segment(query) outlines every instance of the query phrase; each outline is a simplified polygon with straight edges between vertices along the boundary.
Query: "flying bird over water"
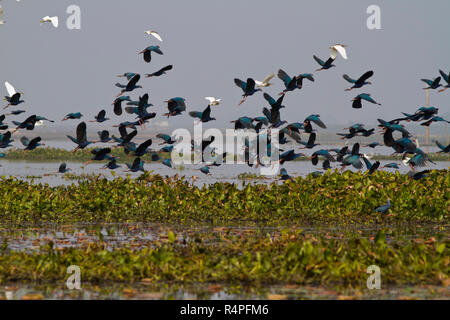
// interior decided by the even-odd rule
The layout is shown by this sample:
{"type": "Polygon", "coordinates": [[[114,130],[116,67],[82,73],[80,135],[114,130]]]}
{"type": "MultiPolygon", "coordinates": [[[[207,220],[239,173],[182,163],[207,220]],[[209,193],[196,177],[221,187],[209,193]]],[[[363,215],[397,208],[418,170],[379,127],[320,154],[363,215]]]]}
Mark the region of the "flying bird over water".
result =
{"type": "Polygon", "coordinates": [[[272,83],[270,83],[270,80],[274,77],[274,73],[273,73],[269,75],[262,81],[259,81],[255,80],[257,87],[268,87],[272,85],[272,83]]]}
{"type": "Polygon", "coordinates": [[[90,120],[90,122],[96,122],[100,123],[104,122],[108,120],[110,120],[110,119],[105,117],[106,113],[106,111],[105,110],[101,110],[97,115],[96,117],[95,115],[95,120],[90,120]]]}
{"type": "Polygon", "coordinates": [[[292,79],[284,70],[280,69],[279,68],[278,74],[277,74],[279,79],[283,81],[285,88],[279,95],[283,95],[290,91],[292,91],[296,89],[301,89],[302,85],[301,79],[300,81],[299,78],[295,76],[292,79]]]}
{"type": "Polygon", "coordinates": [[[130,92],[136,89],[141,88],[143,87],[139,85],[137,85],[137,83],[140,79],[140,75],[138,74],[137,74],[131,78],[127,84],[128,85],[119,84],[121,83],[116,83],[116,87],[118,87],[122,89],[120,93],[116,97],[123,96],[121,95],[125,92],[130,92]]]}
{"type": "Polygon", "coordinates": [[[369,102],[373,104],[380,105],[381,107],[381,104],[377,102],[372,98],[370,94],[366,93],[361,93],[363,94],[360,94],[353,99],[352,98],[353,103],[352,104],[352,108],[358,109],[362,108],[362,100],[368,101],[369,102]]]}
{"type": "Polygon", "coordinates": [[[347,59],[346,46],[347,45],[340,44],[336,44],[329,47],[330,51],[330,56],[333,60],[337,58],[338,54],[340,54],[345,60],[347,59]]]}
{"type": "Polygon", "coordinates": [[[442,86],[440,83],[441,77],[438,77],[433,80],[426,79],[422,79],[420,80],[424,82],[429,86],[425,88],[423,88],[424,90],[429,89],[436,89],[442,86]]]}
{"type": "Polygon", "coordinates": [[[256,89],[255,86],[255,82],[252,78],[248,78],[247,81],[248,82],[245,82],[239,79],[235,78],[234,80],[235,84],[243,90],[243,98],[239,104],[240,105],[245,102],[248,96],[250,96],[259,91],[263,91],[260,88],[256,89]]]}
{"type": "Polygon", "coordinates": [[[326,70],[336,66],[333,63],[335,59],[331,57],[326,61],[325,62],[319,58],[315,55],[313,57],[316,61],[321,67],[322,68],[315,70],[317,71],[326,70]]]}
{"type": "Polygon", "coordinates": [[[130,97],[128,96],[121,96],[117,98],[116,98],[114,102],[112,104],[114,107],[114,114],[116,114],[118,116],[122,115],[122,102],[127,101],[131,101],[130,97]]]}
{"type": "Polygon", "coordinates": [[[17,93],[15,89],[9,82],[5,82],[5,86],[7,90],[9,96],[5,96],[4,99],[4,100],[8,102],[8,105],[4,107],[4,109],[8,108],[10,106],[16,106],[26,101],[20,100],[21,96],[24,93],[18,92],[17,93]]]}
{"type": "Polygon", "coordinates": [[[214,97],[205,97],[205,99],[209,101],[209,105],[214,106],[216,106],[220,104],[221,103],[221,99],[217,99],[214,97]]]}
{"type": "Polygon", "coordinates": [[[160,76],[167,73],[165,72],[173,69],[173,65],[168,65],[151,74],[147,74],[145,75],[147,78],[152,77],[156,77],[160,76]]]}
{"type": "Polygon", "coordinates": [[[42,140],[41,137],[37,137],[31,140],[30,141],[27,137],[23,136],[20,140],[22,144],[26,147],[25,150],[29,150],[30,151],[34,150],[40,146],[44,146],[44,144],[41,144],[40,141],[42,140]]]}
{"type": "Polygon", "coordinates": [[[41,24],[43,23],[47,23],[47,22],[51,23],[56,29],[58,27],[59,21],[57,16],[49,17],[51,16],[46,16],[42,18],[40,22],[41,24]]]}
{"type": "Polygon", "coordinates": [[[106,143],[107,143],[111,141],[112,139],[109,134],[109,131],[105,130],[101,131],[98,131],[97,133],[99,137],[100,140],[97,142],[106,143]]]}
{"type": "Polygon", "coordinates": [[[183,112],[187,110],[186,109],[185,99],[181,97],[175,97],[163,102],[168,103],[167,107],[169,111],[168,113],[162,114],[167,117],[179,115],[183,112]]]}
{"type": "Polygon", "coordinates": [[[438,91],[441,92],[446,91],[449,87],[450,89],[450,73],[445,73],[441,70],[439,70],[440,73],[442,77],[447,84],[443,87],[444,88],[438,91]]]}
{"type": "Polygon", "coordinates": [[[80,119],[83,115],[79,112],[75,112],[77,113],[70,113],[65,116],[62,120],[62,121],[71,120],[80,119]]]}
{"type": "Polygon", "coordinates": [[[216,120],[217,119],[210,116],[211,112],[211,108],[209,104],[206,109],[202,112],[196,111],[189,112],[189,114],[191,117],[200,119],[200,121],[204,123],[214,120],[216,120]]]}
{"type": "Polygon", "coordinates": [[[68,169],[66,163],[61,163],[58,169],[58,173],[65,173],[69,171],[71,171],[71,170],[69,167],[68,169]]]}
{"type": "Polygon", "coordinates": [[[129,171],[134,172],[138,172],[140,171],[145,172],[144,167],[144,161],[140,159],[142,158],[136,157],[132,164],[126,164],[129,169],[129,171]]]}
{"type": "Polygon", "coordinates": [[[29,117],[24,121],[22,122],[12,121],[17,127],[11,132],[14,133],[20,129],[25,129],[29,131],[33,130],[35,127],[36,123],[38,120],[36,115],[33,115],[29,117]]]}
{"type": "Polygon", "coordinates": [[[161,51],[159,46],[150,46],[139,52],[139,54],[143,54],[144,60],[145,62],[150,63],[151,61],[151,53],[154,52],[160,55],[163,55],[163,52],[161,51]]]}
{"type": "Polygon", "coordinates": [[[159,32],[157,32],[153,30],[149,30],[144,32],[146,33],[144,34],[151,35],[157,39],[161,42],[163,41],[161,37],[158,33],[159,32]]]}
{"type": "Polygon", "coordinates": [[[78,146],[71,152],[76,152],[77,150],[86,148],[86,147],[93,142],[91,142],[87,140],[87,127],[85,122],[82,122],[77,126],[76,131],[76,138],[73,137],[69,135],[67,135],[68,138],[78,146]]]}
{"type": "Polygon", "coordinates": [[[449,153],[450,151],[450,144],[446,146],[443,145],[439,142],[435,140],[433,140],[441,151],[438,151],[438,153],[449,153]]]}
{"type": "Polygon", "coordinates": [[[369,78],[373,76],[374,72],[373,71],[369,71],[365,73],[360,77],[356,80],[351,78],[346,74],[343,75],[343,78],[349,82],[353,84],[354,85],[350,88],[344,90],[346,91],[349,91],[353,89],[360,88],[365,85],[369,84],[373,84],[371,82],[367,81],[369,78]]]}

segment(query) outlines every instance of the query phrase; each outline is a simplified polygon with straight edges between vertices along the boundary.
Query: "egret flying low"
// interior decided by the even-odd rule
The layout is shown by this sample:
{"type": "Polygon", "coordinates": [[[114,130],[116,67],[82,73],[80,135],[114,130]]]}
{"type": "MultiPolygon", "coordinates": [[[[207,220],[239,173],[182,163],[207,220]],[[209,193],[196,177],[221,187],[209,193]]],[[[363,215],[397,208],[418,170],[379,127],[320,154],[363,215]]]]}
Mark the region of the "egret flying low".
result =
{"type": "Polygon", "coordinates": [[[44,23],[50,22],[55,28],[57,28],[59,23],[59,20],[57,16],[49,17],[51,16],[46,16],[42,18],[40,22],[41,24],[44,23]]]}

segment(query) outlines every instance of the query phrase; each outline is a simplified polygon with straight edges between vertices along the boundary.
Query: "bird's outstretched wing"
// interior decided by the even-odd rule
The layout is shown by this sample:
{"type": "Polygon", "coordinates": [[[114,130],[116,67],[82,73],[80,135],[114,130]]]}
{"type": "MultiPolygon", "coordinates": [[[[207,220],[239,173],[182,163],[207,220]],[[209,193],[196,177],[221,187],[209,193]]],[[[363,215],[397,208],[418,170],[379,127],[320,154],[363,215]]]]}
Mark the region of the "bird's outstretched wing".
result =
{"type": "Polygon", "coordinates": [[[307,144],[309,145],[313,145],[315,143],[316,137],[316,133],[312,132],[309,137],[308,142],[307,144]]]}
{"type": "Polygon", "coordinates": [[[33,139],[29,142],[30,145],[34,145],[40,142],[42,139],[41,137],[37,137],[33,139]]]}
{"type": "Polygon", "coordinates": [[[201,117],[202,119],[206,119],[210,118],[211,110],[211,108],[209,104],[206,109],[203,112],[201,117]]]}
{"type": "Polygon", "coordinates": [[[284,83],[286,87],[292,80],[292,79],[284,70],[280,69],[279,68],[278,74],[278,78],[281,79],[284,83]]]}
{"type": "Polygon", "coordinates": [[[140,79],[140,75],[138,74],[136,74],[132,79],[128,82],[127,87],[129,89],[135,88],[134,87],[140,79]]]}
{"type": "Polygon", "coordinates": [[[319,58],[315,55],[313,55],[314,60],[320,65],[323,66],[325,65],[325,62],[319,58]]]}
{"type": "Polygon", "coordinates": [[[264,78],[262,82],[265,83],[267,83],[275,76],[273,72],[272,74],[269,75],[265,78],[264,78]]]}
{"type": "Polygon", "coordinates": [[[209,101],[211,103],[217,100],[213,97],[205,97],[205,99],[209,101]]]}
{"type": "Polygon", "coordinates": [[[85,122],[81,122],[77,127],[76,132],[77,141],[80,143],[85,142],[87,138],[86,133],[86,128],[87,130],[86,124],[85,122]]]}
{"type": "Polygon", "coordinates": [[[51,17],[50,20],[52,24],[55,28],[57,28],[59,24],[59,20],[57,16],[53,16],[55,17],[51,17]]]}
{"type": "Polygon", "coordinates": [[[21,143],[26,147],[28,146],[30,142],[28,138],[24,136],[23,135],[20,139],[21,143]]]}
{"type": "Polygon", "coordinates": [[[436,86],[440,83],[441,79],[441,77],[437,77],[432,83],[432,86],[436,86]]]}
{"type": "Polygon", "coordinates": [[[332,64],[334,60],[331,56],[325,63],[325,65],[330,66],[332,65],[330,64],[332,64]]]}
{"type": "Polygon", "coordinates": [[[256,83],[255,83],[254,79],[250,78],[248,78],[246,84],[246,91],[252,92],[255,88],[256,83]]]}
{"type": "Polygon", "coordinates": [[[343,78],[350,83],[354,84],[354,82],[355,84],[357,80],[354,79],[350,77],[346,74],[345,75],[344,73],[343,78]]]}
{"type": "Polygon", "coordinates": [[[243,81],[237,78],[234,79],[235,84],[243,90],[245,91],[246,85],[247,84],[243,81]]]}
{"type": "Polygon", "coordinates": [[[171,137],[169,135],[165,134],[157,134],[157,136],[155,136],[165,141],[166,142],[170,141],[171,139],[171,137]]]}
{"type": "Polygon", "coordinates": [[[354,155],[358,155],[359,153],[360,148],[360,144],[359,143],[355,143],[352,149],[351,154],[354,155]]]}
{"type": "Polygon", "coordinates": [[[330,55],[333,60],[337,58],[338,53],[343,57],[341,58],[347,59],[347,56],[345,47],[342,45],[341,45],[337,44],[339,45],[334,45],[330,47],[330,55]]]}
{"type": "MultiPolygon", "coordinates": [[[[273,105],[277,102],[275,99],[268,94],[264,92],[264,94],[263,95],[266,100],[269,104],[270,105],[272,106],[273,105]]],[[[284,96],[285,95],[281,96],[284,97],[284,96]]]]}
{"type": "Polygon", "coordinates": [[[150,63],[151,61],[151,51],[149,50],[145,50],[143,55],[144,59],[145,62],[150,63]]]}
{"type": "Polygon", "coordinates": [[[106,114],[106,111],[104,110],[102,110],[98,113],[97,118],[100,119],[104,119],[106,114]]]}
{"type": "Polygon", "coordinates": [[[450,84],[450,74],[447,74],[445,73],[441,70],[439,70],[440,73],[442,77],[446,82],[450,84]]]}
{"type": "Polygon", "coordinates": [[[359,83],[363,83],[368,79],[373,76],[374,72],[371,70],[369,71],[368,71],[361,76],[356,82],[359,83]]]}
{"type": "Polygon", "coordinates": [[[420,80],[424,82],[428,85],[431,86],[433,83],[433,81],[428,79],[422,79],[420,80]]]}
{"type": "Polygon", "coordinates": [[[150,35],[151,35],[157,39],[162,42],[163,41],[161,37],[156,31],[152,30],[145,32],[150,35]]]}
{"type": "Polygon", "coordinates": [[[152,143],[152,139],[148,139],[148,140],[141,144],[140,144],[136,150],[136,153],[141,153],[145,152],[146,149],[150,147],[152,143]]]}
{"type": "Polygon", "coordinates": [[[202,112],[198,111],[192,111],[188,113],[191,117],[196,118],[197,118],[201,119],[202,117],[202,112]]]}
{"type": "Polygon", "coordinates": [[[135,130],[133,131],[126,136],[125,136],[123,140],[123,144],[130,142],[137,134],[137,130],[135,130]]]}
{"type": "Polygon", "coordinates": [[[6,81],[5,84],[5,86],[10,97],[11,97],[16,93],[15,89],[10,83],[6,81]]]}

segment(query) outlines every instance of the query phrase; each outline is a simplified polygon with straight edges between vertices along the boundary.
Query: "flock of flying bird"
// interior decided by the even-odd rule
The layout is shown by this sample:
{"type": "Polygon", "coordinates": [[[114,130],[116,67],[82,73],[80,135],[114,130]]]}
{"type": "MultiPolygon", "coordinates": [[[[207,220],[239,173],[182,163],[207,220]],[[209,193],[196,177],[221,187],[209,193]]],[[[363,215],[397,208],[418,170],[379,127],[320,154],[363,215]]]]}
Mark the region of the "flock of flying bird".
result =
{"type": "MultiPolygon", "coordinates": [[[[150,138],[140,144],[132,142],[138,133],[138,127],[143,128],[148,121],[156,117],[156,113],[147,111],[152,105],[147,94],[139,96],[138,100],[132,100],[129,94],[142,87],[139,83],[142,75],[132,72],[127,72],[118,76],[127,80],[125,84],[119,83],[115,84],[120,90],[112,104],[114,114],[120,117],[123,113],[123,103],[126,103],[125,112],[136,116],[136,121],[124,121],[117,126],[120,137],[111,136],[108,130],[98,131],[99,143],[117,143],[116,147],[123,147],[126,154],[130,154],[136,157],[133,163],[127,165],[130,172],[144,171],[144,161],[140,158],[148,153],[153,161],[161,160],[160,153],[171,153],[177,141],[167,134],[159,134],[155,136],[162,141],[160,150],[149,149],[153,142],[150,138]]],[[[314,127],[327,128],[318,114],[313,114],[305,118],[303,122],[289,122],[281,120],[281,109],[285,108],[282,101],[287,93],[303,88],[304,80],[315,82],[314,74],[310,73],[302,73],[293,77],[280,68],[277,75],[284,85],[276,100],[266,92],[262,94],[269,106],[263,108],[261,116],[255,117],[244,116],[232,122],[235,130],[254,130],[257,134],[256,144],[259,138],[264,137],[268,142],[267,149],[270,153],[271,142],[268,133],[275,128],[279,129],[278,144],[282,146],[292,142],[300,145],[304,149],[313,149],[320,144],[316,143],[317,131],[314,127]],[[307,134],[308,138],[305,142],[300,134],[307,134]]],[[[400,122],[423,121],[422,125],[429,126],[434,122],[450,122],[438,116],[438,107],[422,107],[412,114],[403,113],[403,117],[388,121],[378,119],[385,146],[393,148],[395,154],[403,154],[403,162],[411,167],[414,179],[421,179],[427,171],[416,172],[414,168],[425,166],[432,162],[428,155],[420,149],[417,143],[400,122]],[[402,136],[394,138],[394,133],[402,136]]],[[[338,162],[343,170],[348,165],[360,170],[365,165],[370,175],[380,168],[380,161],[371,162],[368,156],[360,152],[360,143],[355,143],[350,149],[347,145],[342,148],[315,150],[310,157],[313,165],[318,165],[319,159],[323,159],[322,166],[324,170],[330,169],[332,163],[338,162]]],[[[22,122],[12,121],[15,126],[12,130],[0,134],[0,149],[11,147],[12,134],[20,130],[31,130],[45,121],[53,121],[38,115],[31,115],[22,122]]],[[[240,106],[251,96],[272,85],[271,80],[276,76],[272,73],[261,82],[250,78],[245,81],[235,78],[234,83],[243,91],[240,106]]],[[[337,44],[330,47],[330,55],[325,61],[314,55],[313,57],[320,67],[317,72],[335,67],[334,63],[340,54],[341,58],[347,59],[346,45],[337,44]]],[[[67,136],[76,146],[74,152],[95,143],[87,139],[87,124],[81,121],[76,128],[76,136],[67,136]]],[[[92,149],[93,158],[89,161],[108,161],[104,168],[114,169],[118,168],[117,159],[111,155],[111,147],[92,149]]],[[[166,100],[168,112],[162,115],[168,117],[180,116],[186,110],[186,100],[180,96],[166,100]]],[[[204,123],[215,120],[211,115],[211,106],[218,106],[222,101],[213,97],[206,97],[209,103],[205,110],[188,112],[190,116],[204,123]]],[[[363,124],[355,124],[346,129],[349,133],[337,133],[344,139],[349,140],[355,137],[368,137],[375,134],[375,128],[366,129],[363,124]]],[[[368,71],[356,79],[344,73],[343,77],[351,86],[344,91],[360,89],[372,83],[368,80],[374,75],[374,71],[368,71]]],[[[450,87],[450,75],[440,70],[441,77],[432,80],[420,79],[428,85],[427,90],[441,89],[440,93],[450,87]],[[444,87],[440,82],[442,78],[447,83],[444,87]]],[[[10,83],[4,82],[9,96],[4,96],[7,103],[6,108],[24,103],[21,92],[17,92],[10,83]]],[[[361,93],[352,98],[352,108],[361,109],[364,102],[382,106],[369,93],[361,93]]],[[[155,55],[164,55],[159,45],[152,45],[139,52],[145,62],[150,63],[155,55]]],[[[292,149],[287,151],[280,149],[279,164],[283,163],[307,156],[292,149]]],[[[251,144],[256,142],[245,141],[245,160],[250,167],[254,165],[249,156],[256,156],[256,166],[263,165],[258,153],[251,154],[251,144]]],[[[30,139],[23,136],[20,140],[26,150],[33,150],[43,145],[40,137],[30,139]]],[[[205,174],[210,174],[211,167],[220,165],[227,154],[215,155],[214,161],[199,168],[205,174]]],[[[174,68],[171,64],[144,76],[155,78],[166,74],[174,68]]],[[[5,132],[9,127],[4,121],[6,116],[22,114],[24,110],[16,110],[0,117],[0,130],[5,132]]],[[[101,110],[91,122],[102,123],[109,120],[106,116],[106,110],[101,110]]],[[[66,114],[62,121],[80,119],[83,115],[79,112],[66,114]]],[[[201,146],[202,153],[215,140],[211,139],[202,141],[201,146]]],[[[161,36],[154,30],[144,32],[162,42],[161,36]]],[[[49,17],[44,17],[41,22],[51,22],[56,28],[58,21],[49,17]]],[[[445,146],[436,141],[437,146],[447,154],[450,150],[450,146],[445,146]]],[[[281,168],[281,180],[291,179],[286,170],[281,168]]],[[[63,173],[69,170],[64,162],[59,168],[59,172],[63,173]]],[[[171,158],[162,160],[163,165],[172,167],[171,158]]],[[[388,163],[384,168],[398,168],[397,163],[388,163]]],[[[375,142],[366,146],[374,148],[380,145],[375,142]]],[[[5,153],[0,153],[0,157],[6,157],[5,153]]],[[[191,141],[193,150],[196,145],[191,141]]],[[[320,174],[320,170],[313,173],[320,174]]]]}

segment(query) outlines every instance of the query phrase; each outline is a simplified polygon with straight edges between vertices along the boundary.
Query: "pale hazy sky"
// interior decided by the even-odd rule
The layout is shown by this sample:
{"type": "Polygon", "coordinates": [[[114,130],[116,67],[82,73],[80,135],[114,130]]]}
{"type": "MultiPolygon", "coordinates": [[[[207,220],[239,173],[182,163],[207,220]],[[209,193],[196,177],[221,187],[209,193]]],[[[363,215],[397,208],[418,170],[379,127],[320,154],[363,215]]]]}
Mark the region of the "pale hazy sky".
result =
{"type": "MultiPolygon", "coordinates": [[[[162,101],[177,96],[186,98],[188,111],[202,110],[207,106],[206,95],[223,98],[223,104],[213,108],[213,115],[219,120],[206,127],[231,127],[229,121],[244,115],[259,116],[266,103],[261,93],[248,98],[242,106],[238,107],[242,92],[232,81],[236,77],[243,79],[250,77],[261,80],[268,74],[281,68],[291,75],[313,71],[316,83],[305,82],[303,89],[288,93],[281,118],[291,122],[302,121],[310,113],[319,113],[325,123],[347,123],[352,122],[375,123],[377,118],[391,119],[399,116],[401,111],[412,112],[425,103],[424,84],[418,79],[437,77],[439,68],[450,71],[450,44],[448,40],[450,4],[449,0],[421,1],[400,0],[392,1],[357,0],[335,1],[200,0],[182,1],[30,0],[3,0],[2,4],[6,23],[0,27],[0,66],[1,96],[6,95],[3,81],[9,81],[20,91],[24,91],[26,103],[19,108],[58,120],[70,112],[81,111],[89,121],[103,107],[113,120],[109,125],[134,118],[128,115],[117,117],[113,114],[111,103],[118,91],[114,85],[119,79],[115,75],[126,72],[150,73],[168,64],[174,64],[174,69],[165,76],[153,79],[140,79],[144,89],[131,93],[133,98],[148,92],[158,119],[167,110],[162,101]],[[315,72],[318,66],[312,57],[314,53],[325,60],[329,54],[328,46],[335,43],[346,43],[349,60],[338,58],[335,62],[337,67],[327,71],[315,72]],[[357,77],[369,69],[374,69],[373,85],[354,92],[343,92],[349,85],[342,77],[344,73],[357,77]],[[81,30],[67,30],[66,25],[66,8],[73,3],[81,7],[81,30]],[[366,27],[367,7],[373,3],[381,7],[382,30],[370,30],[366,27]],[[381,103],[381,107],[367,104],[360,110],[352,109],[350,100],[360,92],[368,92],[381,103]],[[164,56],[154,55],[149,65],[137,53],[151,44],[160,44],[164,56]],[[40,25],[39,20],[47,15],[60,17],[60,28],[54,29],[50,24],[40,25]],[[163,38],[162,44],[143,32],[150,29],[157,30],[163,38]]],[[[443,114],[449,112],[450,90],[441,94],[431,93],[431,104],[439,107],[443,114]]],[[[192,119],[186,113],[169,121],[174,126],[192,128],[192,119]]],[[[282,89],[282,82],[274,77],[275,85],[264,90],[275,97],[282,89]]],[[[72,127],[79,122],[69,122],[72,127]]]]}

